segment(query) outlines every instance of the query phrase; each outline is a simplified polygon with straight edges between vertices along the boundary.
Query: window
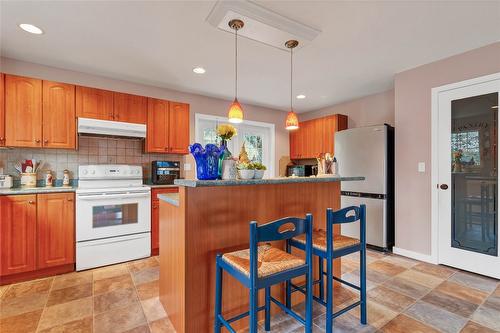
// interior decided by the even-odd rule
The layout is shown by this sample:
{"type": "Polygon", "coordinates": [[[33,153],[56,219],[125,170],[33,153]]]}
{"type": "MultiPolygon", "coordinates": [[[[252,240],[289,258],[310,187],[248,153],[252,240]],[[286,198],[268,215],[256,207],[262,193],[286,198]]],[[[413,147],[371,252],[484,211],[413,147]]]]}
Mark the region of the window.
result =
{"type": "Polygon", "coordinates": [[[467,131],[465,132],[452,133],[451,141],[452,151],[453,153],[461,150],[462,152],[461,163],[465,165],[478,166],[480,165],[480,135],[479,131],[467,131]]]}
{"type": "MultiPolygon", "coordinates": [[[[241,150],[242,145],[245,144],[245,148],[249,159],[253,162],[258,162],[264,164],[267,168],[266,177],[274,177],[274,167],[275,155],[274,148],[275,132],[274,124],[250,121],[245,120],[242,124],[233,124],[238,131],[238,135],[228,142],[228,148],[234,156],[238,156],[241,150]]],[[[227,118],[213,116],[201,114],[195,114],[195,141],[203,145],[210,143],[220,145],[220,140],[217,136],[216,131],[217,125],[221,123],[228,123],[227,118]]]]}

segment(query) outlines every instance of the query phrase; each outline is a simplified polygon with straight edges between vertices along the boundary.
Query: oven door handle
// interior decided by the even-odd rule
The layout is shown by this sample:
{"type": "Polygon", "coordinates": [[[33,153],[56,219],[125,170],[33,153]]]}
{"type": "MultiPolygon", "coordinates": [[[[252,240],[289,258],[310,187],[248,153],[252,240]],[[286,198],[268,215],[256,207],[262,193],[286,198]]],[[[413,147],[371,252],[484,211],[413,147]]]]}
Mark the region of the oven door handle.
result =
{"type": "Polygon", "coordinates": [[[79,200],[100,200],[115,199],[119,199],[140,198],[149,198],[151,193],[147,192],[149,193],[135,194],[118,194],[112,195],[114,194],[108,195],[104,195],[106,194],[100,195],[79,196],[76,198],[79,200]]]}

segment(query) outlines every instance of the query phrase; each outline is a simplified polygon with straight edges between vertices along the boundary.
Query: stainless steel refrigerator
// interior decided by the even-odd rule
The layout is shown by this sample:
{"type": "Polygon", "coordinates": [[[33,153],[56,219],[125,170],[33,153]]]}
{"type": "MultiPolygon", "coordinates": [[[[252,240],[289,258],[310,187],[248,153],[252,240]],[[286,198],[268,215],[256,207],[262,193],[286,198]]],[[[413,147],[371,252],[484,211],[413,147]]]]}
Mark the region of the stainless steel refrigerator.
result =
{"type": "MultiPolygon", "coordinates": [[[[365,181],[341,182],[341,207],[365,204],[367,209],[366,221],[367,225],[367,244],[371,246],[385,251],[390,250],[394,243],[394,128],[388,125],[377,125],[368,127],[354,128],[340,131],[335,134],[335,154],[338,164],[338,173],[342,176],[365,176],[365,181]]],[[[346,236],[359,237],[359,222],[342,225],[341,233],[346,236]]]]}

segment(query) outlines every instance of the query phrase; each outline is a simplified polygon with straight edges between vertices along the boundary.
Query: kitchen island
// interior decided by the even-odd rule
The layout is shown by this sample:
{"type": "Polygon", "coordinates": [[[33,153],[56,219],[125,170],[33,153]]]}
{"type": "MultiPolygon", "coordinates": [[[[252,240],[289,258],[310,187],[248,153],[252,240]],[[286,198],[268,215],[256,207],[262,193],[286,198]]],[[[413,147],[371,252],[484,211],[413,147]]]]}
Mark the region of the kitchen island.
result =
{"type": "MultiPolygon", "coordinates": [[[[160,300],[177,332],[212,332],[215,296],[215,258],[217,253],[228,252],[249,247],[249,222],[254,220],[260,223],[266,223],[287,216],[304,217],[307,212],[313,214],[314,229],[325,229],[326,208],[338,209],[340,205],[340,181],[363,181],[363,177],[333,177],[294,178],[279,178],[256,180],[210,181],[188,180],[176,180],[174,184],[179,186],[179,194],[160,195],[160,300]]],[[[227,274],[224,274],[223,287],[223,312],[227,318],[240,313],[248,311],[248,290],[227,274]]],[[[271,293],[276,297],[282,299],[284,294],[282,286],[274,286],[271,293]]],[[[247,327],[247,319],[233,323],[235,328],[247,327]]],[[[334,263],[334,274],[340,274],[340,259],[334,263]]],[[[303,296],[296,292],[294,302],[302,302],[303,296]]],[[[285,243],[281,242],[273,245],[283,247],[285,243]]],[[[340,233],[340,227],[335,227],[335,233],[340,233]]]]}

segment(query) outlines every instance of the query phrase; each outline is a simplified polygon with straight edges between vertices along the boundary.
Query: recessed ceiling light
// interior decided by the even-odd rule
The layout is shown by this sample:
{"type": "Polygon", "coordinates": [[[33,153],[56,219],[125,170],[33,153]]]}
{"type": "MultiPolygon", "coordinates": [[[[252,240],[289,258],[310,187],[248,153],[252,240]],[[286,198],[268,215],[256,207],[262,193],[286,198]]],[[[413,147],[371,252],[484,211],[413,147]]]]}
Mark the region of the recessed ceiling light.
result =
{"type": "Polygon", "coordinates": [[[19,24],[19,27],[25,31],[34,34],[43,34],[43,32],[40,28],[36,26],[31,24],[27,24],[23,23],[24,24],[19,24]]]}
{"type": "Polygon", "coordinates": [[[298,99],[304,99],[307,97],[305,95],[301,94],[300,94],[295,97],[298,99]]]}
{"type": "Polygon", "coordinates": [[[202,67],[195,67],[194,69],[193,67],[193,72],[197,74],[203,74],[207,71],[202,67]]]}

